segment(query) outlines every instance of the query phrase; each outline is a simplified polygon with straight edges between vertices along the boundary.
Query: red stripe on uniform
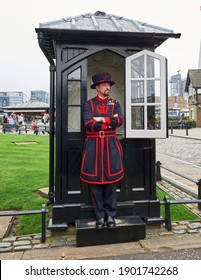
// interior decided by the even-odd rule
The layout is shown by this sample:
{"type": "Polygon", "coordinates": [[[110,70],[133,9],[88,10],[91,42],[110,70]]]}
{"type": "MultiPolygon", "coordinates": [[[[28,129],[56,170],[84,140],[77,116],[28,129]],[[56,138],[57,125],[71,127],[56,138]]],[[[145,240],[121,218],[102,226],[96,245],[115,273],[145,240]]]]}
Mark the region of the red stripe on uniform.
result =
{"type": "Polygon", "coordinates": [[[100,138],[101,140],[101,157],[102,171],[102,182],[104,182],[104,138],[100,138]]]}
{"type": "Polygon", "coordinates": [[[92,116],[94,116],[94,106],[92,100],[90,98],[90,102],[92,111],[92,116]]]}
{"type": "Polygon", "coordinates": [[[92,120],[90,120],[86,122],[85,123],[84,125],[86,126],[92,122],[94,121],[92,120]]]}

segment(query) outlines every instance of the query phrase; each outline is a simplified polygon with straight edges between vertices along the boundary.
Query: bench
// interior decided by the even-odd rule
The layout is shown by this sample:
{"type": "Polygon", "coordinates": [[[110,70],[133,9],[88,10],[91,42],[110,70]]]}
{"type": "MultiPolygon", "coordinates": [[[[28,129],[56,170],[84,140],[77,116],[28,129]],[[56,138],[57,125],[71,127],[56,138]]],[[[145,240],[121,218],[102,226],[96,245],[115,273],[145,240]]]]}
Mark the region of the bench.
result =
{"type": "Polygon", "coordinates": [[[169,129],[173,128],[178,129],[180,129],[180,125],[179,125],[178,121],[172,121],[168,123],[168,125],[169,129]]]}
{"type": "Polygon", "coordinates": [[[2,129],[3,133],[8,132],[13,132],[14,130],[14,125],[12,125],[8,123],[3,123],[2,129]]]}
{"type": "MultiPolygon", "coordinates": [[[[180,129],[180,123],[179,125],[178,121],[172,121],[168,122],[168,125],[169,129],[180,129]]],[[[183,129],[186,129],[186,124],[188,127],[189,130],[190,128],[190,124],[188,123],[184,123],[183,125],[183,129]]]]}
{"type": "Polygon", "coordinates": [[[17,133],[18,131],[20,135],[23,131],[24,132],[26,133],[30,130],[32,130],[31,124],[23,124],[21,125],[17,125],[15,126],[15,130],[17,133]]]}

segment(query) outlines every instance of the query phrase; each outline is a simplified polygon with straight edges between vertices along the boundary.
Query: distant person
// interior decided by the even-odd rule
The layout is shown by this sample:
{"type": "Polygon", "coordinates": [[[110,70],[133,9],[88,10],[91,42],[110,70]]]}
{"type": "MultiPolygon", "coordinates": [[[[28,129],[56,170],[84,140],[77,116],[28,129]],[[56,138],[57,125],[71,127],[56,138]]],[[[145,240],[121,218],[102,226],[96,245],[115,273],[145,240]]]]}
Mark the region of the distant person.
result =
{"type": "Polygon", "coordinates": [[[182,129],[184,128],[184,121],[182,117],[181,117],[178,122],[181,130],[182,129]]]}
{"type": "Polygon", "coordinates": [[[46,114],[46,123],[49,123],[49,114],[46,114]]]}
{"type": "Polygon", "coordinates": [[[24,123],[24,119],[23,114],[20,114],[18,117],[18,121],[19,125],[22,125],[24,123]]]}
{"type": "Polygon", "coordinates": [[[5,113],[4,112],[3,119],[3,123],[9,123],[8,115],[5,113]]]}
{"type": "Polygon", "coordinates": [[[44,135],[45,133],[45,125],[42,120],[42,119],[38,121],[37,124],[38,132],[40,133],[41,131],[44,135]]]}
{"type": "Polygon", "coordinates": [[[46,113],[44,113],[42,120],[42,121],[45,125],[48,121],[46,113]]]}
{"type": "Polygon", "coordinates": [[[36,120],[33,120],[31,126],[31,127],[34,132],[34,134],[38,135],[37,123],[36,120]]]}
{"type": "Polygon", "coordinates": [[[11,125],[11,129],[15,128],[14,127],[14,121],[12,116],[9,116],[9,124],[11,125]]]}

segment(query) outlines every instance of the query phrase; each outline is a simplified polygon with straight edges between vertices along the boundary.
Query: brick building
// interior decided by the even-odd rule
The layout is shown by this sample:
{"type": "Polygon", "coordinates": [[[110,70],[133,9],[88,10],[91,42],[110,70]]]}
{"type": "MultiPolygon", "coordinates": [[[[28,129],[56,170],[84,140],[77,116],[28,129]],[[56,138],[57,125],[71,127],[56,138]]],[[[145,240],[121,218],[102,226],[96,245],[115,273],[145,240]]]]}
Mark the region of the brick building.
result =
{"type": "Polygon", "coordinates": [[[185,91],[188,92],[189,104],[189,116],[190,120],[194,120],[196,123],[196,127],[201,127],[201,69],[196,69],[198,70],[188,70],[187,78],[186,82],[185,91]]]}

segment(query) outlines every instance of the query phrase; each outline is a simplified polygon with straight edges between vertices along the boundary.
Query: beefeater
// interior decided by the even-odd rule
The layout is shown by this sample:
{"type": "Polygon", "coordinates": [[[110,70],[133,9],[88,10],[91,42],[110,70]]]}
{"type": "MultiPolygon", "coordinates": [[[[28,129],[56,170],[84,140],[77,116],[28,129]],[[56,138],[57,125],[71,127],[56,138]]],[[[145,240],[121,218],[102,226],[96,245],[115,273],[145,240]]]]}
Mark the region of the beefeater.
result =
{"type": "Polygon", "coordinates": [[[83,152],[80,179],[89,184],[91,196],[96,218],[96,228],[101,229],[106,226],[110,228],[116,228],[115,218],[117,212],[117,201],[116,184],[124,177],[123,158],[123,153],[121,144],[116,135],[116,129],[123,124],[124,120],[120,104],[117,100],[109,98],[111,86],[115,84],[111,79],[111,75],[108,73],[97,73],[92,78],[93,83],[90,88],[96,89],[97,95],[93,98],[85,102],[83,115],[86,137],[83,152]]]}

